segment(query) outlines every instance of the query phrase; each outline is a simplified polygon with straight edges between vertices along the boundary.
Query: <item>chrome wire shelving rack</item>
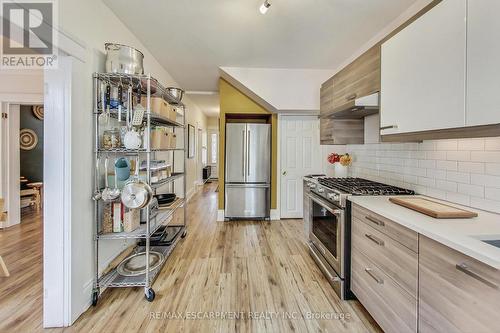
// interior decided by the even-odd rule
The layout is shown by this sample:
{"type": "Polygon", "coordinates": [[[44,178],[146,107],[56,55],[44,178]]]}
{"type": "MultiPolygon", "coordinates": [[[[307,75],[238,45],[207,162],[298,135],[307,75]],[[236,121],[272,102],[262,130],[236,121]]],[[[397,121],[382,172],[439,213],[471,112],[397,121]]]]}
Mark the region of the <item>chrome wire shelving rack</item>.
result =
{"type": "MultiPolygon", "coordinates": [[[[143,287],[146,299],[150,301],[154,301],[155,295],[152,285],[170,255],[180,239],[187,235],[186,166],[187,137],[186,132],[186,107],[172,95],[155,79],[149,75],[133,75],[113,73],[94,73],[93,78],[94,93],[93,110],[95,139],[94,152],[94,161],[96,165],[104,158],[135,157],[146,161],[146,180],[155,194],[158,189],[169,186],[170,192],[177,193],[177,180],[182,180],[181,194],[168,208],[152,211],[149,205],[145,208],[146,222],[131,232],[118,232],[102,233],[102,227],[104,202],[100,199],[101,187],[99,167],[95,169],[94,186],[94,209],[95,231],[94,235],[95,251],[95,275],[92,296],[92,304],[96,305],[100,296],[106,288],[115,287],[143,287]],[[116,89],[120,87],[133,87],[136,94],[146,98],[146,106],[142,122],[143,130],[143,146],[138,149],[128,149],[124,147],[108,148],[103,148],[101,144],[101,131],[100,117],[104,112],[119,125],[121,121],[117,108],[107,109],[107,105],[112,102],[102,98],[106,86],[116,89]],[[135,242],[135,246],[132,253],[145,252],[146,262],[146,268],[145,273],[137,276],[123,276],[118,273],[117,267],[112,267],[103,274],[100,273],[100,242],[113,240],[135,242]],[[151,149],[151,134],[152,126],[169,127],[176,136],[182,135],[182,144],[170,149],[151,149]],[[169,154],[172,172],[171,176],[152,183],[152,170],[151,163],[159,153],[169,154]],[[150,238],[161,226],[176,227],[180,230],[177,236],[169,246],[150,246],[150,238]],[[169,104],[176,107],[176,116],[175,120],[154,112],[151,108],[151,101],[152,97],[160,97],[169,104]],[[149,257],[152,250],[164,254],[165,259],[159,267],[151,270],[149,257]],[[181,219],[173,217],[179,212],[183,213],[181,219]],[[136,245],[142,239],[146,246],[136,245]]],[[[128,112],[127,108],[123,106],[123,112],[128,112]]],[[[141,167],[139,162],[136,168],[141,167]]],[[[133,242],[127,245],[134,246],[133,242]]]]}

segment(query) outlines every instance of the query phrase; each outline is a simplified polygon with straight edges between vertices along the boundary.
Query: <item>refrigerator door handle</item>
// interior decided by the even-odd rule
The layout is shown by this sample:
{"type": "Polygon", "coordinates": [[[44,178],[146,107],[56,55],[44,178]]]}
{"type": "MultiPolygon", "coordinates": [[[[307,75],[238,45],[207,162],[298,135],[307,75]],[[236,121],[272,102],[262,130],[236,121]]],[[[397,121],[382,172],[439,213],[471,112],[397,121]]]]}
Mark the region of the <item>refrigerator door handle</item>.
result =
{"type": "Polygon", "coordinates": [[[252,131],[248,130],[247,135],[247,175],[250,176],[250,144],[251,132],[252,131]]]}
{"type": "Polygon", "coordinates": [[[246,149],[245,136],[245,130],[242,130],[242,138],[243,136],[242,145],[242,174],[245,178],[245,169],[246,165],[245,160],[246,154],[245,147],[246,149]]]}

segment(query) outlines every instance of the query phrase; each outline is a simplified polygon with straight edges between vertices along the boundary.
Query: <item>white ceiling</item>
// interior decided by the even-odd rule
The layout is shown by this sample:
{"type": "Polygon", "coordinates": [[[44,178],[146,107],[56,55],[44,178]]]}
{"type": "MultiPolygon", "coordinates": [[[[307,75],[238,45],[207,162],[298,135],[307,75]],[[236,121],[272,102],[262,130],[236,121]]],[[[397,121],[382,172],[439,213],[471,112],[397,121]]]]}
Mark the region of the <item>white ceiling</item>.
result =
{"type": "MultiPolygon", "coordinates": [[[[240,67],[332,69],[338,67],[366,42],[413,4],[417,0],[271,0],[272,6],[266,15],[260,15],[258,8],[264,0],[103,0],[112,10],[144,44],[173,77],[185,90],[200,91],[218,91],[219,66],[240,67]]],[[[205,96],[198,99],[211,99],[205,96]]]]}

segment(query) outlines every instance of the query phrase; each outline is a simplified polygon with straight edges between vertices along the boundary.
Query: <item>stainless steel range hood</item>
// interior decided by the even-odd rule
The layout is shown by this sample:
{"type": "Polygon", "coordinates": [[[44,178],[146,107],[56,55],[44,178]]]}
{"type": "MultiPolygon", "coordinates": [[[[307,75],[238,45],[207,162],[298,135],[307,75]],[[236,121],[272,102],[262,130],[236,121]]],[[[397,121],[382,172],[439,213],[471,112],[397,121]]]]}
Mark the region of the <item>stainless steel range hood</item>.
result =
{"type": "Polygon", "coordinates": [[[323,117],[338,119],[359,119],[379,112],[379,92],[373,94],[358,98],[353,95],[353,98],[346,103],[338,107],[330,113],[323,117]]]}

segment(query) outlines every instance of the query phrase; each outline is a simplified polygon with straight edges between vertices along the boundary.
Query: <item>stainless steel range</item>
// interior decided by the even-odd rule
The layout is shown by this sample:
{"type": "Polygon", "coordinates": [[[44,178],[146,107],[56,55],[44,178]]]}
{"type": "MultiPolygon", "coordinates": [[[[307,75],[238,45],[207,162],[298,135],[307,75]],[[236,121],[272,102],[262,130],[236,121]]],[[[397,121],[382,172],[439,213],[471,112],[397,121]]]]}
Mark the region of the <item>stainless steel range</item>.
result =
{"type": "Polygon", "coordinates": [[[413,191],[359,178],[329,178],[318,176],[306,176],[304,180],[304,215],[305,223],[308,227],[310,252],[313,258],[341,299],[348,299],[353,297],[350,291],[350,255],[351,205],[348,199],[351,195],[414,195],[413,191]]]}

